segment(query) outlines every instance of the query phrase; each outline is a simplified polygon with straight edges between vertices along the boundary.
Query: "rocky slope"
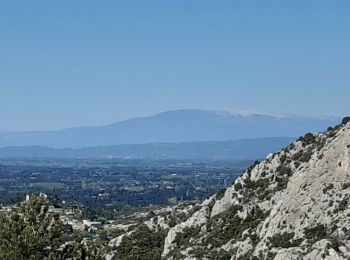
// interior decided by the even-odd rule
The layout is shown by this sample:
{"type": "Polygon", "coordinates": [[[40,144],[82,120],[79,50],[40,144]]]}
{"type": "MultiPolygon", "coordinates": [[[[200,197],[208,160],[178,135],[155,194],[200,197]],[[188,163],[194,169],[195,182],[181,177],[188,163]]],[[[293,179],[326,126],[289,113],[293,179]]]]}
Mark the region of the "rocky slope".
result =
{"type": "Polygon", "coordinates": [[[343,123],[320,134],[307,134],[278,153],[268,155],[265,161],[255,163],[229,188],[220,192],[197,205],[179,206],[152,213],[150,220],[128,232],[113,243],[114,251],[110,254],[110,258],[119,259],[273,259],[350,259],[350,210],[349,206],[350,186],[350,118],[344,118],[343,123]]]}

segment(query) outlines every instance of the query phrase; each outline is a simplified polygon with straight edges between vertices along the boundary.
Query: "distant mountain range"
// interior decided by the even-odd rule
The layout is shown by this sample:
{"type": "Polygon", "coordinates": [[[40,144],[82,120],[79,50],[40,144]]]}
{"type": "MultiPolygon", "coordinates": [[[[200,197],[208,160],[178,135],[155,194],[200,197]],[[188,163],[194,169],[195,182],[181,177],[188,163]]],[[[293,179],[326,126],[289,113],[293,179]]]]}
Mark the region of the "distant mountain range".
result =
{"type": "Polygon", "coordinates": [[[279,117],[275,116],[257,114],[245,115],[233,114],[226,112],[209,111],[199,110],[176,110],[162,113],[148,117],[136,118],[103,126],[91,127],[82,127],[53,131],[11,132],[0,132],[0,147],[15,146],[40,146],[58,148],[76,148],[117,145],[124,144],[169,143],[192,142],[237,140],[247,138],[256,138],[277,137],[281,136],[288,137],[293,137],[304,134],[307,131],[319,131],[324,130],[327,126],[336,124],[341,120],[337,118],[311,118],[292,116],[279,117]]]}
{"type": "Polygon", "coordinates": [[[36,146],[10,147],[0,148],[0,158],[10,158],[14,159],[23,158],[48,158],[57,159],[74,158],[103,159],[118,158],[147,159],[160,160],[164,159],[181,160],[252,160],[264,158],[269,153],[280,149],[294,140],[291,138],[278,137],[274,138],[250,139],[245,139],[233,141],[209,142],[175,143],[143,144],[122,145],[98,147],[74,149],[68,148],[59,149],[36,146]]]}

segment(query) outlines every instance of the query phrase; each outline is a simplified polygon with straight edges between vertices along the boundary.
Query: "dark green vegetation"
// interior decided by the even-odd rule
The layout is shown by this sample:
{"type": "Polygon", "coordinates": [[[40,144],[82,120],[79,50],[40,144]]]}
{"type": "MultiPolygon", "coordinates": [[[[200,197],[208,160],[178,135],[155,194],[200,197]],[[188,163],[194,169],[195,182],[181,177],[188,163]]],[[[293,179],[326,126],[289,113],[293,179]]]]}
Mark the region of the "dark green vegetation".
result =
{"type": "Polygon", "coordinates": [[[154,232],[149,229],[146,225],[141,225],[129,236],[125,236],[122,241],[121,245],[113,259],[118,260],[150,260],[161,259],[161,252],[162,254],[164,240],[166,236],[167,230],[163,230],[158,232],[154,232]]]}
{"type": "Polygon", "coordinates": [[[183,161],[160,161],[162,162],[131,160],[107,160],[97,161],[75,160],[49,161],[4,161],[0,162],[0,204],[12,204],[22,201],[26,194],[35,194],[42,192],[55,199],[58,206],[62,201],[71,202],[83,206],[83,218],[94,219],[102,215],[108,219],[114,218],[119,215],[151,205],[165,205],[182,201],[199,201],[224,187],[235,179],[249,162],[221,162],[203,163],[183,161]]]}
{"type": "Polygon", "coordinates": [[[327,234],[327,230],[326,226],[325,226],[321,224],[317,224],[319,225],[310,228],[306,228],[304,231],[305,235],[305,238],[314,241],[318,241],[322,239],[326,238],[327,234]]]}
{"type": "Polygon", "coordinates": [[[304,162],[308,162],[311,158],[312,154],[312,150],[310,149],[308,150],[304,150],[306,151],[301,150],[294,155],[293,155],[292,159],[295,161],[304,162]]]}
{"type": "Polygon", "coordinates": [[[294,232],[288,233],[289,232],[285,232],[280,234],[275,234],[273,237],[269,238],[270,242],[272,247],[283,248],[287,248],[299,246],[303,241],[303,239],[293,239],[295,234],[294,232]]]}
{"type": "Polygon", "coordinates": [[[206,257],[210,259],[221,259],[223,260],[230,259],[234,252],[227,252],[219,247],[233,239],[238,240],[245,240],[248,236],[253,242],[255,246],[258,241],[258,236],[253,232],[248,232],[243,235],[244,231],[250,230],[254,230],[258,225],[264,221],[269,214],[269,212],[264,212],[258,207],[254,208],[248,217],[244,220],[240,219],[237,214],[238,211],[242,210],[242,206],[235,205],[228,210],[210,219],[206,226],[206,229],[208,233],[204,240],[198,240],[201,236],[201,227],[197,227],[185,228],[182,232],[178,233],[175,239],[176,247],[169,255],[177,259],[182,259],[180,251],[191,246],[195,246],[191,253],[194,256],[200,259],[206,257]],[[215,249],[209,250],[208,251],[208,246],[215,249]]]}
{"type": "Polygon", "coordinates": [[[59,219],[58,215],[49,211],[49,202],[46,198],[38,197],[33,197],[28,201],[20,205],[15,211],[0,215],[0,259],[6,260],[39,259],[65,259],[69,258],[80,259],[102,259],[108,248],[106,244],[96,238],[92,241],[88,241],[82,244],[83,239],[81,233],[73,232],[71,228],[64,225],[59,219]]]}
{"type": "MultiPolygon", "coordinates": [[[[241,206],[235,205],[225,212],[218,215],[211,219],[209,223],[207,224],[207,228],[210,233],[208,237],[206,242],[216,247],[220,247],[232,239],[240,240],[245,239],[241,236],[245,230],[252,229],[256,228],[261,222],[265,220],[269,213],[269,212],[263,213],[260,208],[255,208],[253,212],[244,220],[240,219],[237,213],[238,211],[242,210],[241,206]]],[[[255,234],[248,234],[254,242],[256,239],[255,234]]]]}
{"type": "Polygon", "coordinates": [[[25,215],[15,214],[9,214],[0,218],[0,259],[39,259],[53,254],[58,248],[60,244],[61,234],[64,228],[58,220],[58,216],[52,214],[48,214],[48,207],[45,201],[38,199],[32,199],[29,203],[25,204],[19,209],[19,213],[23,213],[25,215]],[[50,246],[52,249],[44,249],[50,246]]]}
{"type": "Polygon", "coordinates": [[[342,121],[342,125],[344,125],[350,122],[350,117],[344,117],[342,121]]]}

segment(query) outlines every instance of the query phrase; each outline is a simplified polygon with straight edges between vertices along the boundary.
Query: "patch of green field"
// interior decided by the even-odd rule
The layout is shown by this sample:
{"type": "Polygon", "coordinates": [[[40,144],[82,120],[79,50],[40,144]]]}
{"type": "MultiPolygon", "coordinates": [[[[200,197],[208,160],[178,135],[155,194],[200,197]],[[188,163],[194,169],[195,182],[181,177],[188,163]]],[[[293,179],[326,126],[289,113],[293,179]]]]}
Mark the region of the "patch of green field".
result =
{"type": "Polygon", "coordinates": [[[55,189],[63,189],[65,187],[64,183],[50,183],[42,182],[40,183],[32,183],[31,182],[30,187],[34,188],[36,187],[46,189],[52,190],[55,189]]]}

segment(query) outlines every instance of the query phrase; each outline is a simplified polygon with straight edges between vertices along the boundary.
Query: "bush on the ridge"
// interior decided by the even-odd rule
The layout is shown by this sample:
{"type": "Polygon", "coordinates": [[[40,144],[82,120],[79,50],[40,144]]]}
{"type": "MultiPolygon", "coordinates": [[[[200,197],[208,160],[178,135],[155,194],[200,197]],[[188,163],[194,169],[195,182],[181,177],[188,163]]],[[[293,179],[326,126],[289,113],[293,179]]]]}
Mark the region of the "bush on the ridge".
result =
{"type": "Polygon", "coordinates": [[[344,117],[342,121],[342,124],[345,125],[350,122],[350,117],[344,117]]]}
{"type": "Polygon", "coordinates": [[[161,259],[161,254],[163,249],[163,245],[165,237],[165,231],[161,232],[156,232],[152,231],[145,225],[141,225],[129,236],[125,236],[122,241],[118,249],[116,254],[113,259],[124,260],[145,260],[161,259]]]}
{"type": "Polygon", "coordinates": [[[305,236],[307,239],[315,241],[315,242],[321,240],[327,236],[327,230],[325,226],[326,225],[318,224],[317,226],[310,228],[305,228],[304,231],[305,236]]]}

